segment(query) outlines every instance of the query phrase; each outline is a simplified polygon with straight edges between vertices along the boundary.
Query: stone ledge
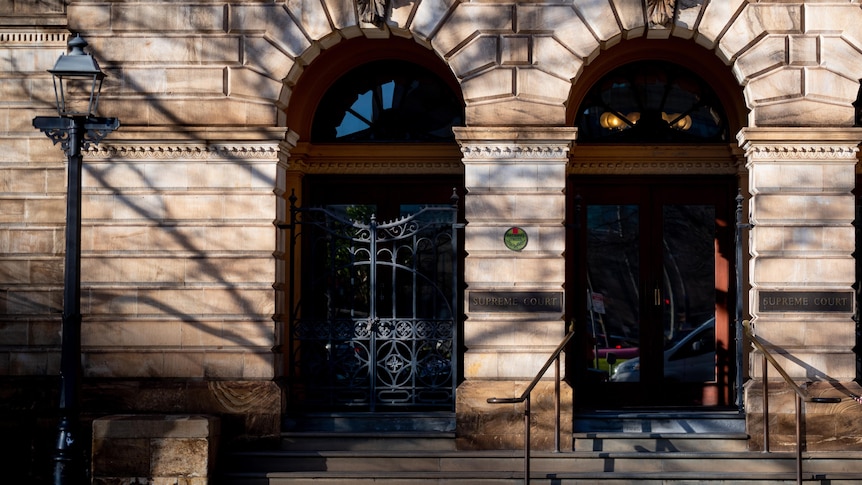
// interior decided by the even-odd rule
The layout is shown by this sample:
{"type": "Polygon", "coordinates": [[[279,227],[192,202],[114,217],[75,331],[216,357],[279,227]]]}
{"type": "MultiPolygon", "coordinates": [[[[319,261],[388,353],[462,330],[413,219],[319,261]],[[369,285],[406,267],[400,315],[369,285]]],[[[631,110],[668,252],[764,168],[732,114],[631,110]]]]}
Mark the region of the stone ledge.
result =
{"type": "Polygon", "coordinates": [[[96,419],[93,423],[93,439],[158,437],[159,438],[211,438],[220,436],[220,423],[218,419],[210,416],[196,415],[115,415],[96,419]]]}
{"type": "Polygon", "coordinates": [[[115,415],[96,419],[93,423],[93,483],[100,484],[116,483],[145,477],[156,481],[184,479],[190,483],[206,483],[213,469],[220,432],[220,422],[218,418],[200,415],[115,415]]]}

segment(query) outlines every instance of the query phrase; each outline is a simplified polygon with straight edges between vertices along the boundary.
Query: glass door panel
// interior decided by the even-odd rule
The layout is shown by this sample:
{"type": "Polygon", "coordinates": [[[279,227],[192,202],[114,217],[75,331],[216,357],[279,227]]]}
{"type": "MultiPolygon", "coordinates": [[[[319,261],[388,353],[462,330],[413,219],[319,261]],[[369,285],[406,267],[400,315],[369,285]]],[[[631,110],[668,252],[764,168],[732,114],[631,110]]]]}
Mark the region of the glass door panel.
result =
{"type": "MultiPolygon", "coordinates": [[[[586,294],[590,335],[590,341],[593,345],[591,368],[600,379],[603,374],[610,375],[623,360],[639,356],[640,322],[639,284],[640,276],[640,209],[638,205],[587,205],[586,232],[587,245],[586,254],[587,286],[586,294]]],[[[625,377],[629,381],[639,381],[639,372],[635,370],[625,377]]]]}
{"type": "Polygon", "coordinates": [[[664,332],[663,377],[668,382],[710,382],[715,378],[715,207],[711,205],[665,205],[662,209],[663,288],[660,294],[664,332]]]}
{"type": "Polygon", "coordinates": [[[577,199],[573,211],[571,248],[579,255],[571,259],[569,277],[577,283],[570,286],[570,310],[581,331],[578,342],[581,358],[569,367],[577,383],[579,405],[590,407],[695,406],[727,404],[729,396],[729,332],[728,316],[730,207],[732,200],[732,179],[721,183],[622,183],[614,181],[573,186],[577,199]]]}

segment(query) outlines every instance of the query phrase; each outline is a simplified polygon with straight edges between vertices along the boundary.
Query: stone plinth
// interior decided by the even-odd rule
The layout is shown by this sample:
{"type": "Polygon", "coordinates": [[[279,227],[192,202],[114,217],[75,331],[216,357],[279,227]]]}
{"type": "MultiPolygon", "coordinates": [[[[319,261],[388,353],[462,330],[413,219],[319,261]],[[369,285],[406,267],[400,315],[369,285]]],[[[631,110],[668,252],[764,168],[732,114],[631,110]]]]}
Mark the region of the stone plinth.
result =
{"type": "Polygon", "coordinates": [[[196,415],[117,415],[96,419],[93,423],[93,483],[97,485],[120,483],[136,483],[141,480],[145,483],[181,483],[189,485],[206,485],[213,467],[220,431],[220,424],[218,418],[196,415]]]}
{"type": "MultiPolygon", "coordinates": [[[[459,449],[524,449],[524,404],[493,404],[486,402],[490,397],[507,398],[520,396],[529,383],[514,381],[466,381],[458,389],[456,411],[457,426],[456,433],[456,444],[459,449]]],[[[531,403],[531,449],[550,451],[554,449],[554,384],[552,380],[540,382],[533,391],[531,403]]],[[[572,389],[567,383],[561,382],[561,450],[571,450],[572,414],[572,389]]],[[[549,370],[549,375],[553,375],[553,370],[549,370]]]]}
{"type": "MultiPolygon", "coordinates": [[[[862,405],[852,398],[861,394],[862,389],[856,382],[818,382],[803,385],[810,397],[842,398],[841,403],[822,403],[804,402],[802,406],[802,441],[803,451],[815,452],[820,451],[862,451],[862,405]]],[[[768,385],[769,411],[769,443],[770,451],[794,451],[796,444],[795,392],[785,383],[772,381],[768,385]]],[[[747,414],[746,425],[750,438],[749,447],[753,450],[764,450],[763,419],[763,388],[762,381],[752,381],[746,386],[745,397],[747,414]]]]}

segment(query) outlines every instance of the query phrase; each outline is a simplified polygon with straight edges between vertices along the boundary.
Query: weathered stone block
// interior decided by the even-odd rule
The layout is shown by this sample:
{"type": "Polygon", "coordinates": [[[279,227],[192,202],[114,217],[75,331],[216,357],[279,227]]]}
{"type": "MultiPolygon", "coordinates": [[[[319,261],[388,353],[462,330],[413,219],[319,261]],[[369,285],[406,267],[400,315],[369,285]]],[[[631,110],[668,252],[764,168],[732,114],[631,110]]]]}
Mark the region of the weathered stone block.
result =
{"type": "Polygon", "coordinates": [[[62,227],[52,229],[12,229],[0,231],[0,250],[7,254],[23,253],[56,255],[62,250],[63,242],[62,227]]]}
{"type": "Polygon", "coordinates": [[[428,40],[432,33],[436,31],[440,23],[446,16],[450,8],[459,3],[451,0],[427,0],[419,3],[411,26],[413,32],[417,34],[420,39],[428,40]]]}
{"type": "MultiPolygon", "coordinates": [[[[523,404],[491,404],[486,401],[491,397],[506,398],[520,396],[528,382],[512,381],[466,381],[459,386],[457,394],[456,413],[456,443],[459,449],[523,449],[524,429],[523,404]]],[[[531,448],[538,450],[552,450],[554,443],[554,393],[553,382],[544,381],[539,383],[532,393],[531,402],[531,448]]],[[[565,382],[561,384],[561,436],[570,435],[572,428],[572,390],[565,382]]],[[[565,439],[560,439],[565,447],[567,442],[565,439]]]]}
{"type": "Polygon", "coordinates": [[[763,127],[778,126],[814,127],[851,126],[854,121],[854,111],[852,106],[848,103],[841,105],[809,98],[800,98],[758,106],[753,112],[755,125],[763,127]]]}
{"type": "MultiPolygon", "coordinates": [[[[475,126],[501,126],[558,125],[562,126],[565,122],[565,104],[547,104],[516,98],[508,98],[500,101],[496,101],[483,104],[468,104],[466,109],[467,117],[475,122],[475,126]]],[[[482,92],[477,90],[471,94],[478,96],[482,92]]],[[[462,83],[462,88],[467,87],[462,83]]],[[[511,79],[511,72],[508,78],[511,79]]]]}
{"type": "Polygon", "coordinates": [[[460,3],[446,21],[446,25],[435,35],[433,42],[440,53],[449,54],[460,44],[477,32],[497,31],[501,33],[514,32],[513,19],[514,7],[507,5],[492,5],[477,3],[460,3]]]}
{"type": "MultiPolygon", "coordinates": [[[[850,193],[855,185],[855,172],[853,164],[844,162],[835,163],[821,160],[814,163],[806,161],[786,160],[771,162],[759,162],[755,170],[751,171],[750,178],[752,190],[758,194],[775,193],[850,193]]],[[[815,152],[811,152],[811,158],[816,158],[815,152]]]]}
{"type": "MultiPolygon", "coordinates": [[[[477,254],[481,251],[508,251],[503,242],[503,234],[508,227],[502,227],[497,224],[491,226],[471,223],[471,229],[465,232],[465,247],[469,254],[477,254]]],[[[565,248],[565,232],[563,227],[545,227],[518,225],[528,233],[528,244],[524,251],[538,251],[562,254],[565,248]]]]}
{"type": "Polygon", "coordinates": [[[60,356],[58,351],[57,353],[40,352],[18,352],[10,354],[8,367],[9,375],[16,376],[35,376],[56,375],[59,371],[60,356]]]}
{"type": "Polygon", "coordinates": [[[481,70],[489,68],[498,64],[498,59],[497,54],[499,49],[500,37],[495,35],[480,36],[455,53],[450,59],[450,66],[455,75],[462,78],[469,76],[481,70]]]}
{"type": "MultiPolygon", "coordinates": [[[[771,35],[760,40],[755,48],[740,55],[733,65],[733,71],[737,79],[745,81],[779,69],[787,64],[786,40],[785,36],[771,35]]],[[[801,88],[801,81],[793,85],[792,78],[783,83],[773,82],[769,85],[773,90],[761,88],[761,92],[748,94],[750,101],[762,100],[799,93],[801,88]]],[[[800,69],[790,69],[789,72],[800,72],[800,69]]],[[[779,80],[787,79],[780,76],[779,80]]]]}
{"type": "Polygon", "coordinates": [[[599,41],[606,43],[620,36],[621,32],[620,26],[617,22],[615,15],[607,15],[610,11],[611,7],[607,0],[598,0],[600,1],[580,2],[574,4],[575,8],[585,20],[590,29],[598,36],[599,41]]]}
{"type": "Polygon", "coordinates": [[[559,42],[583,60],[592,59],[596,54],[600,46],[599,41],[570,6],[549,5],[517,4],[517,32],[522,33],[532,32],[541,33],[552,33],[559,42]]]}
{"type": "Polygon", "coordinates": [[[183,323],[178,322],[128,321],[111,321],[105,322],[101,321],[91,322],[87,321],[82,324],[82,344],[86,346],[109,347],[129,347],[167,346],[176,347],[180,346],[182,340],[181,335],[183,323]]]}
{"type": "Polygon", "coordinates": [[[697,43],[707,48],[713,48],[718,39],[719,35],[724,31],[730,21],[739,9],[741,5],[746,4],[745,0],[729,0],[720,2],[709,2],[704,9],[695,39],[697,43]]]}
{"type": "Polygon", "coordinates": [[[847,4],[843,5],[837,4],[826,3],[822,4],[805,4],[805,27],[807,33],[828,33],[841,32],[841,36],[858,50],[862,49],[862,11],[857,4],[847,4]]]}
{"type": "Polygon", "coordinates": [[[775,33],[802,32],[802,5],[764,3],[754,4],[748,3],[747,7],[743,9],[739,16],[733,21],[719,43],[719,51],[725,59],[733,59],[753,41],[764,33],[775,33]]]}
{"type": "MultiPolygon", "coordinates": [[[[851,397],[862,393],[857,382],[813,383],[805,386],[807,394],[814,397],[838,397],[843,399],[841,403],[803,403],[802,414],[802,445],[804,451],[859,451],[862,434],[861,420],[862,408],[851,397]]],[[[769,382],[769,445],[771,451],[794,451],[796,446],[796,424],[795,403],[796,395],[784,382],[769,382]]],[[[749,447],[753,450],[764,450],[763,423],[763,382],[756,380],[748,383],[745,390],[745,400],[748,413],[746,421],[747,431],[750,436],[749,447]]]]}
{"type": "Polygon", "coordinates": [[[805,195],[789,194],[785,195],[771,194],[764,194],[755,196],[751,205],[752,209],[751,213],[752,221],[758,224],[793,223],[807,222],[830,223],[844,222],[849,224],[855,217],[855,210],[854,199],[852,195],[834,195],[830,194],[820,195],[815,194],[805,195]]]}
{"type": "Polygon", "coordinates": [[[462,82],[461,86],[465,99],[472,101],[476,101],[489,98],[512,96],[514,93],[514,86],[513,71],[508,68],[496,68],[482,73],[472,78],[466,79],[462,82]]]}
{"type": "Polygon", "coordinates": [[[838,73],[823,69],[812,68],[806,70],[805,83],[805,91],[807,95],[827,99],[831,98],[839,102],[855,101],[859,87],[858,79],[851,80],[847,78],[847,72],[842,72],[838,73]]]}
{"type": "Polygon", "coordinates": [[[854,227],[817,227],[755,226],[751,232],[754,245],[757,249],[757,253],[762,256],[777,256],[785,252],[800,253],[804,251],[811,251],[824,255],[837,256],[835,255],[847,256],[851,255],[855,249],[854,236],[854,227]]]}
{"type": "Polygon", "coordinates": [[[232,68],[230,71],[228,91],[231,95],[237,95],[252,98],[256,98],[274,101],[278,99],[283,86],[281,78],[274,79],[247,68],[232,68]]]}
{"type": "Polygon", "coordinates": [[[855,280],[854,266],[852,257],[838,258],[813,258],[814,253],[805,258],[777,257],[759,257],[752,264],[750,279],[753,285],[768,288],[796,288],[808,286],[833,288],[843,286],[849,289],[855,280]]]}
{"type": "Polygon", "coordinates": [[[564,79],[574,79],[580,72],[583,65],[583,59],[578,57],[560,43],[556,38],[549,36],[538,36],[533,36],[533,48],[532,59],[534,64],[540,66],[545,70],[558,77],[564,79]]]}
{"type": "Polygon", "coordinates": [[[569,79],[562,79],[539,69],[522,68],[517,70],[517,76],[516,85],[518,96],[540,100],[553,104],[559,103],[563,104],[567,101],[571,85],[569,79]]]}
{"type": "Polygon", "coordinates": [[[188,480],[204,480],[197,483],[206,483],[212,471],[220,434],[220,421],[215,417],[187,415],[119,415],[95,419],[93,423],[93,482],[99,484],[118,483],[135,479],[144,479],[151,483],[193,483],[188,480]]]}
{"type": "Polygon", "coordinates": [[[268,39],[260,37],[246,36],[243,42],[244,53],[249,65],[269,76],[270,78],[280,80],[286,78],[291,69],[294,65],[295,61],[274,45],[268,39]]]}
{"type": "Polygon", "coordinates": [[[116,30],[129,31],[151,31],[156,25],[158,29],[165,31],[181,31],[202,32],[223,31],[225,20],[224,16],[225,8],[220,5],[204,5],[184,4],[177,2],[180,4],[124,4],[114,5],[111,11],[111,27],[116,30]],[[150,22],[141,22],[141,19],[148,19],[150,22]]]}
{"type": "Polygon", "coordinates": [[[273,4],[260,6],[254,5],[235,5],[231,7],[230,30],[235,31],[266,32],[268,37],[293,58],[298,57],[312,45],[310,41],[282,6],[273,4]]]}
{"type": "Polygon", "coordinates": [[[464,326],[464,342],[467,347],[498,348],[506,347],[519,348],[548,345],[548,342],[560,341],[564,335],[564,327],[560,320],[544,321],[532,320],[528,322],[521,320],[503,319],[498,317],[494,320],[489,319],[485,321],[479,316],[471,318],[464,326]]]}

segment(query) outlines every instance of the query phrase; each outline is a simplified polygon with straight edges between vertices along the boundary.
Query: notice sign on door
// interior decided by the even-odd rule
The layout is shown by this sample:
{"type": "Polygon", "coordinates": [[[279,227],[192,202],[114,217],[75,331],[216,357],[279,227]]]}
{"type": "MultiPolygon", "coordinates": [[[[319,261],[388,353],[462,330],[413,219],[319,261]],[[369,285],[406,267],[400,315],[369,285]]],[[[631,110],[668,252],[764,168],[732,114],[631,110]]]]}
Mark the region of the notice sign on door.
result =
{"type": "Polygon", "coordinates": [[[790,291],[760,291],[758,295],[758,308],[760,312],[831,312],[850,313],[854,310],[853,291],[790,291]]]}
{"type": "Polygon", "coordinates": [[[469,293],[468,302],[468,309],[472,312],[500,312],[523,313],[541,313],[546,312],[561,313],[563,309],[563,292],[541,291],[518,292],[504,291],[474,291],[469,293]]]}

